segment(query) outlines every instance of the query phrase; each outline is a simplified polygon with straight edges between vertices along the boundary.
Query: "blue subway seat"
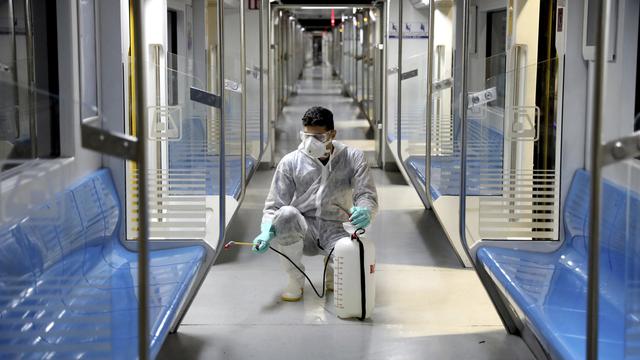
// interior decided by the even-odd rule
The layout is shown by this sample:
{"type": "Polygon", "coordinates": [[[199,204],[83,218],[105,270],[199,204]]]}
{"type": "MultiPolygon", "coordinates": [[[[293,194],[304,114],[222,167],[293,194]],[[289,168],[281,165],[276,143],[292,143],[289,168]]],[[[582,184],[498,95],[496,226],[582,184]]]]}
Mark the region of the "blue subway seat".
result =
{"type": "MultiPolygon", "coordinates": [[[[589,190],[590,174],[580,169],[575,175],[563,211],[565,241],[561,247],[553,253],[542,253],[484,246],[479,249],[477,255],[478,261],[522,312],[545,348],[556,359],[584,359],[586,344],[587,272],[589,190]]],[[[638,281],[640,277],[640,247],[637,243],[640,237],[640,195],[607,181],[603,181],[602,196],[600,267],[599,356],[603,359],[623,359],[627,353],[624,347],[638,349],[640,344],[637,336],[625,338],[625,329],[637,329],[640,325],[637,302],[638,281]]]]}
{"type": "MultiPolygon", "coordinates": [[[[58,195],[55,200],[36,209],[27,217],[0,230],[0,353],[11,358],[106,358],[129,359],[137,357],[138,273],[137,254],[124,248],[119,237],[123,219],[120,203],[109,170],[102,169],[91,174],[58,195]]],[[[168,333],[205,258],[205,248],[201,246],[184,247],[150,252],[149,281],[150,353],[155,357],[168,333]]]]}
{"type": "MultiPolygon", "coordinates": [[[[473,151],[468,154],[467,167],[467,195],[495,195],[495,189],[483,188],[487,181],[487,172],[498,174],[503,170],[503,154],[504,142],[502,134],[497,130],[474,119],[468,119],[468,126],[469,137],[468,144],[473,151]]],[[[450,156],[431,156],[431,178],[429,182],[431,194],[434,201],[442,195],[457,196],[460,192],[460,153],[459,143],[456,139],[453,144],[453,150],[450,156]]],[[[411,175],[418,179],[422,184],[426,184],[425,157],[412,155],[405,160],[406,166],[411,175]]],[[[498,185],[502,183],[497,177],[493,185],[498,185]]]]}

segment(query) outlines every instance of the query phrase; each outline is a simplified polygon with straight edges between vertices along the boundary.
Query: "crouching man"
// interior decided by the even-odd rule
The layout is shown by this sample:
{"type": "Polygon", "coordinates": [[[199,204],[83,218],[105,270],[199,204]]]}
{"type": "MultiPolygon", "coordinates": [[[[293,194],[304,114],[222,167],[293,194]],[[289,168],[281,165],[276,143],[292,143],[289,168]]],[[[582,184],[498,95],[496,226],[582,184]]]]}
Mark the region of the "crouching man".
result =
{"type": "MultiPolygon", "coordinates": [[[[285,254],[304,271],[304,266],[301,262],[303,252],[308,255],[315,255],[321,253],[327,256],[338,240],[349,235],[344,229],[342,223],[349,221],[357,228],[366,228],[370,223],[378,208],[377,192],[365,156],[360,150],[335,141],[336,132],[331,111],[321,107],[311,107],[302,117],[301,143],[298,149],[286,155],[278,164],[265,205],[261,226],[261,233],[255,238],[253,252],[265,253],[273,242],[277,249],[285,254]]],[[[289,262],[282,257],[282,263],[289,278],[288,284],[282,293],[281,298],[286,301],[297,301],[302,298],[304,285],[304,276],[289,262]]],[[[333,290],[333,269],[330,261],[327,270],[327,290],[333,290]]]]}

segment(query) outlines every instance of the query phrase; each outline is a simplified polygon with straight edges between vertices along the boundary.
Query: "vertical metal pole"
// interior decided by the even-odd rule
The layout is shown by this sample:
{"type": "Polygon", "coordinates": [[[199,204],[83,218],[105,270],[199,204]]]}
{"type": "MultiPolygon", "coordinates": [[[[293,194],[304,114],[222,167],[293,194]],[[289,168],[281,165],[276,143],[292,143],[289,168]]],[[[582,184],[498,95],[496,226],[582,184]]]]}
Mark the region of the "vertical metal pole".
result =
{"type": "Polygon", "coordinates": [[[240,199],[241,202],[246,192],[246,152],[247,148],[246,141],[247,143],[246,130],[246,108],[247,102],[246,73],[246,52],[245,19],[245,0],[240,0],[240,36],[241,88],[241,147],[241,173],[242,183],[240,199]]]}
{"type": "Polygon", "coordinates": [[[358,59],[359,53],[358,55],[359,32],[358,25],[359,27],[359,15],[357,12],[354,16],[353,28],[354,30],[354,57],[353,55],[354,61],[354,79],[355,77],[354,86],[354,98],[359,107],[360,104],[359,99],[359,83],[361,80],[358,76],[358,69],[362,66],[362,62],[358,63],[358,59]]]}
{"type": "Polygon", "coordinates": [[[404,0],[399,0],[398,33],[398,43],[397,66],[398,70],[397,75],[397,118],[396,122],[397,134],[397,147],[398,157],[401,157],[401,120],[402,98],[402,63],[403,41],[403,4],[404,0]]]}
{"type": "MultiPolygon", "coordinates": [[[[12,95],[14,95],[14,101],[16,106],[20,105],[19,104],[19,98],[18,93],[19,89],[18,80],[17,48],[17,43],[15,29],[15,21],[14,4],[14,0],[9,0],[7,4],[8,9],[8,15],[10,23],[10,36],[12,45],[12,49],[11,68],[13,80],[13,85],[16,92],[12,95]]],[[[19,138],[21,136],[20,125],[20,116],[19,112],[15,113],[16,138],[19,138]]],[[[29,135],[33,138],[33,133],[29,135]]]]}
{"type": "MultiPolygon", "coordinates": [[[[161,106],[161,50],[161,44],[154,44],[150,46],[153,51],[153,60],[155,84],[155,102],[154,106],[159,107],[161,106]]],[[[156,144],[156,162],[156,169],[162,169],[162,141],[155,140],[156,144]]],[[[156,111],[153,119],[154,123],[159,125],[161,121],[161,117],[160,112],[156,111]]],[[[162,186],[164,181],[161,181],[157,188],[160,199],[162,196],[162,186]]],[[[162,202],[156,203],[161,207],[162,202]]],[[[165,219],[159,219],[162,221],[165,219]]]]}
{"type": "Polygon", "coordinates": [[[147,192],[147,137],[146,120],[147,116],[146,109],[145,86],[145,67],[146,59],[145,55],[143,14],[144,0],[133,0],[134,59],[136,107],[137,149],[138,197],[138,264],[138,284],[139,288],[138,309],[138,353],[141,360],[149,359],[149,344],[148,297],[148,240],[149,234],[148,225],[147,203],[148,199],[147,192]]]}
{"type": "Polygon", "coordinates": [[[226,210],[225,206],[226,200],[226,181],[225,136],[225,84],[224,61],[224,38],[223,34],[224,28],[224,1],[218,1],[216,5],[217,7],[217,21],[218,51],[216,55],[218,64],[218,83],[219,93],[222,99],[219,110],[220,115],[219,120],[220,137],[219,144],[219,163],[220,169],[219,173],[220,177],[219,182],[220,186],[219,205],[219,211],[220,215],[219,222],[219,246],[223,243],[226,224],[226,210]]]}
{"type": "Polygon", "coordinates": [[[475,268],[476,266],[475,262],[471,255],[466,236],[466,191],[467,149],[466,145],[467,137],[467,108],[468,104],[467,87],[467,72],[466,65],[468,61],[468,52],[469,4],[469,0],[463,0],[463,25],[461,55],[461,69],[462,73],[461,84],[461,105],[460,109],[461,113],[461,137],[460,146],[461,150],[460,183],[460,206],[459,210],[460,214],[459,228],[460,238],[465,253],[475,268]]]}
{"type": "Polygon", "coordinates": [[[425,190],[428,203],[433,208],[433,201],[430,189],[431,175],[431,143],[432,139],[431,132],[432,126],[433,88],[433,67],[434,41],[433,37],[434,29],[435,0],[429,0],[429,8],[430,12],[429,19],[429,24],[427,65],[426,84],[427,82],[426,93],[426,140],[425,173],[425,190]]]}
{"type": "Polygon", "coordinates": [[[24,4],[26,31],[26,46],[28,66],[28,103],[30,108],[28,112],[31,144],[32,157],[38,157],[37,141],[35,141],[37,134],[36,118],[34,113],[35,109],[35,95],[34,91],[35,87],[35,64],[33,44],[33,27],[31,9],[31,0],[25,0],[24,4]]]}
{"type": "Polygon", "coordinates": [[[259,84],[260,88],[259,93],[259,108],[260,114],[259,118],[260,124],[260,150],[259,154],[260,160],[263,156],[264,142],[264,76],[264,64],[263,62],[264,58],[263,54],[264,48],[263,23],[263,19],[264,1],[260,0],[259,15],[259,40],[259,67],[260,71],[259,84]]]}
{"type": "Polygon", "coordinates": [[[389,126],[389,118],[388,97],[389,93],[388,89],[389,85],[388,67],[389,59],[389,41],[390,43],[388,27],[389,17],[391,13],[390,8],[390,2],[385,2],[380,26],[382,26],[382,38],[383,48],[382,65],[378,74],[380,75],[381,82],[378,88],[381,95],[379,98],[380,103],[379,106],[379,122],[382,126],[382,130],[379,136],[378,144],[380,152],[378,157],[379,163],[383,168],[386,166],[386,157],[389,126]]]}
{"type": "MultiPolygon", "coordinates": [[[[596,73],[593,92],[593,118],[591,136],[591,148],[592,156],[591,160],[592,176],[590,189],[591,193],[589,232],[591,238],[588,247],[588,281],[587,334],[587,347],[586,351],[588,360],[598,360],[599,292],[600,220],[602,161],[601,136],[603,117],[603,101],[604,69],[606,61],[605,44],[605,36],[604,32],[606,19],[605,14],[607,1],[599,1],[597,33],[598,37],[596,45],[596,73]]],[[[588,9],[593,12],[596,9],[588,9]]]]}
{"type": "Polygon", "coordinates": [[[272,136],[275,132],[271,130],[275,127],[275,119],[272,118],[276,99],[275,100],[276,93],[273,88],[275,80],[276,68],[274,55],[278,55],[275,52],[275,48],[272,48],[272,42],[273,14],[270,1],[266,0],[263,0],[262,5],[266,4],[267,24],[267,73],[267,124],[269,151],[269,155],[270,159],[269,164],[272,167],[274,159],[274,143],[272,136]]]}

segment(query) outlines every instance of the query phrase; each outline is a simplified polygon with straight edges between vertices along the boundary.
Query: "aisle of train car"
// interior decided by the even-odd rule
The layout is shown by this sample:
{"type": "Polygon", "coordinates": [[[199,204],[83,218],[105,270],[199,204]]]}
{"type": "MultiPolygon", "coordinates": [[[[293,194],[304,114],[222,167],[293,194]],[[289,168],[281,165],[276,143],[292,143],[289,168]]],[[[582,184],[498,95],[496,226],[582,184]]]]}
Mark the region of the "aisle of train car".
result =
{"type": "MultiPolygon", "coordinates": [[[[178,333],[168,337],[160,354],[159,359],[187,358],[194,359],[409,359],[423,358],[446,359],[532,359],[528,349],[520,338],[506,334],[497,315],[475,273],[462,267],[433,213],[425,209],[415,192],[403,179],[401,174],[372,169],[380,198],[380,213],[368,232],[377,245],[377,285],[376,308],[372,319],[364,322],[337,319],[331,292],[326,299],[317,299],[307,283],[303,302],[286,303],[279,300],[279,293],[286,280],[275,253],[257,255],[244,248],[229,250],[221,254],[192,305],[178,333]]],[[[314,105],[323,105],[334,111],[339,140],[362,147],[365,152],[372,147],[367,121],[361,118],[357,106],[347,97],[342,96],[340,82],[333,78],[329,64],[319,67],[306,67],[297,85],[297,95],[292,96],[277,123],[275,159],[297,147],[300,116],[307,108],[314,105]]],[[[226,240],[251,241],[258,231],[263,204],[274,170],[263,170],[256,173],[248,186],[245,200],[230,227],[226,240]]],[[[315,282],[321,279],[321,256],[302,259],[315,282]]]]}

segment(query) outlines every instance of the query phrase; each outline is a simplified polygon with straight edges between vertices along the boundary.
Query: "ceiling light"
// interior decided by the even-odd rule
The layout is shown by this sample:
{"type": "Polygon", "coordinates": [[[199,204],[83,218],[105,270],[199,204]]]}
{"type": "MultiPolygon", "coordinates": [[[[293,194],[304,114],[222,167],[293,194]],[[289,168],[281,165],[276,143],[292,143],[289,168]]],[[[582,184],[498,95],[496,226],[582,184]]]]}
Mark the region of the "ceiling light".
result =
{"type": "Polygon", "coordinates": [[[326,9],[348,9],[348,7],[338,7],[332,6],[326,5],[328,6],[305,6],[301,7],[301,9],[306,10],[326,9]]]}

